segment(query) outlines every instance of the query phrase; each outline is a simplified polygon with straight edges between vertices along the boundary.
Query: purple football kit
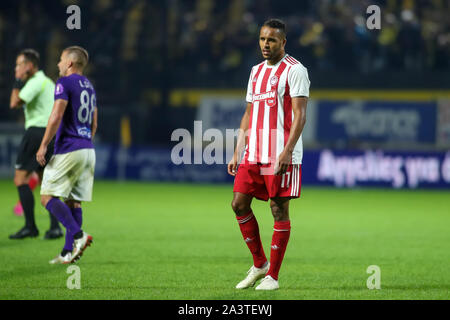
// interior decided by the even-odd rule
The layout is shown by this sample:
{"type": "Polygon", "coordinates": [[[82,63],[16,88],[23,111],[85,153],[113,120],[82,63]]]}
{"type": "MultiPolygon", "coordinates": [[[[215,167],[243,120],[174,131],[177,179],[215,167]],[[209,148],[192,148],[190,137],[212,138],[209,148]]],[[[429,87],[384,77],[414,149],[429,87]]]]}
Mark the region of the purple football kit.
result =
{"type": "MultiPolygon", "coordinates": [[[[62,119],[56,134],[54,153],[52,158],[45,169],[40,193],[53,196],[46,205],[46,209],[62,223],[66,229],[66,239],[62,253],[49,263],[72,263],[79,258],[79,252],[75,255],[75,239],[84,239],[87,247],[92,241],[92,237],[81,230],[82,220],[82,207],[70,207],[58,199],[59,197],[80,202],[85,201],[91,201],[94,177],[95,159],[95,153],[92,141],[92,125],[96,104],[96,96],[94,88],[87,77],[74,73],[68,76],[62,77],[56,83],[54,97],[55,101],[60,99],[68,101],[62,119]],[[74,257],[66,255],[71,253],[73,248],[74,257]],[[64,261],[62,257],[66,257],[64,261]]],[[[82,251],[86,247],[78,248],[82,251]]]]}
{"type": "Polygon", "coordinates": [[[90,148],[94,148],[91,138],[91,128],[93,115],[96,104],[96,96],[94,88],[88,79],[84,76],[77,74],[72,74],[65,77],[61,77],[57,82],[55,88],[55,100],[60,99],[67,100],[68,102],[61,124],[57,132],[56,136],[54,154],[62,154],[81,149],[90,148]]]}

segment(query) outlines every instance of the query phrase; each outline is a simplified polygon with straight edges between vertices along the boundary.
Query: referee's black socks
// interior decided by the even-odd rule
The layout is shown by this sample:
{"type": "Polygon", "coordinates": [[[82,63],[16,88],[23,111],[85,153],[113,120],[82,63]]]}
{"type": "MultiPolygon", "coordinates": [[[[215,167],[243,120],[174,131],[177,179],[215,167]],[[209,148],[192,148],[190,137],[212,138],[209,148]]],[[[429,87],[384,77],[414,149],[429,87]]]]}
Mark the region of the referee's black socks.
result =
{"type": "Polygon", "coordinates": [[[19,198],[21,202],[23,208],[25,220],[25,227],[32,229],[37,229],[35,222],[34,211],[34,207],[35,203],[33,194],[28,184],[24,184],[17,187],[19,195],[19,198]]]}

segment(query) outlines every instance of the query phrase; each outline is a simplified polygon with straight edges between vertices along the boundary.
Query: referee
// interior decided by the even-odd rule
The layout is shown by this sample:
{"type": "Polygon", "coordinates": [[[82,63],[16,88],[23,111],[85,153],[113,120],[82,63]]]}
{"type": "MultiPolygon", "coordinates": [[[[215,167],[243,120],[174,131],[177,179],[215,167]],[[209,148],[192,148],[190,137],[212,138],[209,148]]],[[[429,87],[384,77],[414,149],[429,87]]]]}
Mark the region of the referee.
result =
{"type": "MultiPolygon", "coordinates": [[[[17,232],[9,236],[10,239],[22,239],[28,237],[35,237],[39,235],[34,216],[34,207],[35,203],[33,194],[28,184],[30,176],[33,172],[37,172],[41,182],[43,169],[36,160],[36,153],[38,150],[46,128],[48,120],[52,110],[54,99],[54,92],[55,86],[53,81],[45,75],[43,71],[39,69],[39,53],[32,49],[25,49],[20,52],[16,59],[15,76],[16,80],[14,84],[10,99],[10,108],[14,109],[23,107],[25,116],[25,127],[26,131],[22,139],[17,158],[15,168],[14,182],[18,190],[20,200],[23,206],[25,221],[25,226],[17,232]]],[[[45,235],[44,239],[53,239],[64,236],[56,218],[50,215],[50,228],[45,235]]],[[[53,153],[53,141],[48,149],[47,156],[47,163],[53,153]]]]}

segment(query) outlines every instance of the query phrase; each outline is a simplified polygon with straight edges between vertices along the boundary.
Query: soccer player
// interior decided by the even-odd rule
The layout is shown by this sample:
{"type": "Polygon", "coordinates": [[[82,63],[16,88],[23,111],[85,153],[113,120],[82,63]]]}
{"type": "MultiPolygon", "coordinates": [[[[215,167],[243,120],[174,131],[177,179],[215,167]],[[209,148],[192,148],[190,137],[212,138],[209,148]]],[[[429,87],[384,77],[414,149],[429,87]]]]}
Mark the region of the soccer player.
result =
{"type": "Polygon", "coordinates": [[[82,74],[88,62],[88,54],[86,50],[76,45],[63,50],[58,66],[61,78],[57,81],[54,96],[55,101],[41,145],[36,155],[37,161],[43,166],[46,162],[45,155],[50,142],[56,134],[54,154],[45,169],[41,189],[41,202],[44,207],[61,222],[66,229],[66,238],[62,252],[54,259],[50,261],[51,264],[72,263],[79,259],[86,248],[92,241],[92,236],[82,230],[82,201],[91,201],[94,177],[95,159],[95,152],[92,140],[95,134],[97,126],[97,111],[96,96],[94,88],[90,81],[82,74]],[[61,202],[60,197],[66,200],[61,202]]]}
{"type": "Polygon", "coordinates": [[[237,146],[233,157],[228,166],[228,173],[235,176],[232,205],[243,237],[253,257],[253,265],[250,269],[246,278],[237,284],[236,289],[243,289],[253,286],[258,279],[264,278],[255,290],[273,290],[279,288],[278,275],[290,235],[289,201],[300,196],[301,176],[301,165],[303,152],[301,134],[306,121],[306,110],[310,83],[307,70],[298,60],[285,53],[286,36],[284,23],[276,19],[270,19],[264,23],[260,30],[259,43],[264,61],[252,68],[247,90],[247,107],[241,122],[237,146]],[[266,257],[261,243],[258,224],[251,207],[253,197],[265,201],[270,200],[270,206],[274,221],[274,230],[271,245],[270,264],[266,257]],[[242,163],[238,166],[244,144],[245,150],[242,163]]]}
{"type": "MultiPolygon", "coordinates": [[[[23,239],[27,237],[35,237],[40,234],[35,223],[34,209],[35,205],[33,193],[29,185],[30,179],[33,175],[33,172],[37,172],[39,176],[42,176],[43,167],[36,161],[35,154],[38,149],[44,133],[53,103],[53,94],[55,86],[52,80],[46,76],[42,70],[39,70],[39,62],[40,58],[38,52],[32,49],[25,49],[19,53],[16,59],[15,76],[16,80],[10,98],[10,108],[14,109],[23,107],[25,116],[25,127],[26,131],[22,139],[19,149],[15,167],[15,171],[14,182],[18,190],[19,198],[24,211],[25,222],[25,226],[17,232],[9,236],[10,239],[23,239]]],[[[46,233],[44,239],[50,239],[58,238],[64,236],[56,218],[50,215],[50,228],[46,233]]],[[[53,145],[54,141],[52,141],[45,158],[50,159],[53,152],[53,145]]]]}

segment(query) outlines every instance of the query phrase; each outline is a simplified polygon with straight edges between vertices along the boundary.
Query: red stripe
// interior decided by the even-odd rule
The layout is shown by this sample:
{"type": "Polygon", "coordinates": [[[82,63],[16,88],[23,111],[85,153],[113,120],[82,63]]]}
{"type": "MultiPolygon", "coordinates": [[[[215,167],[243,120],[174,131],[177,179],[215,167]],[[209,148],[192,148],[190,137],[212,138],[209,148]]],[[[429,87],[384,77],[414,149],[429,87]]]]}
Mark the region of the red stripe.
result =
{"type": "Polygon", "coordinates": [[[255,94],[256,86],[257,81],[260,73],[264,65],[262,62],[258,68],[258,69],[254,77],[252,77],[252,95],[254,95],[255,94]]]}
{"type": "Polygon", "coordinates": [[[291,56],[291,59],[296,63],[300,63],[298,60],[291,56]]]}
{"type": "MultiPolygon", "coordinates": [[[[274,89],[276,94],[275,96],[276,100],[276,104],[270,108],[269,121],[269,150],[268,148],[269,156],[269,163],[274,163],[276,160],[276,134],[278,115],[278,89],[279,81],[277,81],[276,85],[271,87],[273,91],[274,89]],[[274,148],[274,150],[271,149],[274,148]]],[[[287,65],[285,62],[282,62],[276,71],[275,75],[279,80],[281,75],[285,69],[287,65]]]]}
{"type": "MultiPolygon", "coordinates": [[[[252,77],[252,94],[252,96],[255,92],[256,87],[256,83],[260,73],[264,65],[264,63],[261,63],[259,66],[257,71],[254,77],[252,77]],[[253,81],[255,78],[257,80],[255,81],[253,81]]],[[[250,110],[249,124],[248,131],[250,134],[251,127],[252,129],[252,124],[253,114],[254,104],[252,102],[251,112],[250,110]]],[[[247,151],[249,148],[248,144],[249,140],[249,133],[246,137],[246,141],[247,151]]],[[[244,160],[246,162],[248,162],[248,152],[246,152],[246,156],[244,160]]]]}
{"type": "Polygon", "coordinates": [[[289,57],[291,62],[293,63],[291,64],[298,64],[299,63],[295,58],[291,57],[289,57]]]}
{"type": "MultiPolygon", "coordinates": [[[[286,78],[285,92],[284,99],[283,111],[284,109],[284,146],[285,146],[289,137],[290,130],[292,123],[292,101],[290,95],[290,88],[288,82],[288,75],[286,78]]],[[[287,74],[289,74],[290,68],[289,68],[287,72],[287,74]]]]}
{"type": "Polygon", "coordinates": [[[260,73],[264,65],[264,63],[261,63],[259,66],[257,71],[255,75],[252,80],[253,90],[252,94],[253,93],[255,93],[256,85],[256,83],[260,73]],[[256,81],[253,81],[254,79],[256,79],[256,81]]]}
{"type": "MultiPolygon", "coordinates": [[[[256,156],[257,154],[256,161],[261,163],[261,159],[260,150],[262,150],[262,147],[260,147],[260,143],[262,146],[262,133],[264,118],[265,105],[265,101],[264,100],[259,102],[259,107],[257,123],[256,129],[256,156]]],[[[268,79],[270,74],[272,70],[272,68],[267,68],[264,74],[259,93],[264,93],[266,90],[268,79]]]]}
{"type": "Polygon", "coordinates": [[[299,62],[293,58],[289,56],[290,57],[285,58],[292,64],[298,64],[299,62]]]}

